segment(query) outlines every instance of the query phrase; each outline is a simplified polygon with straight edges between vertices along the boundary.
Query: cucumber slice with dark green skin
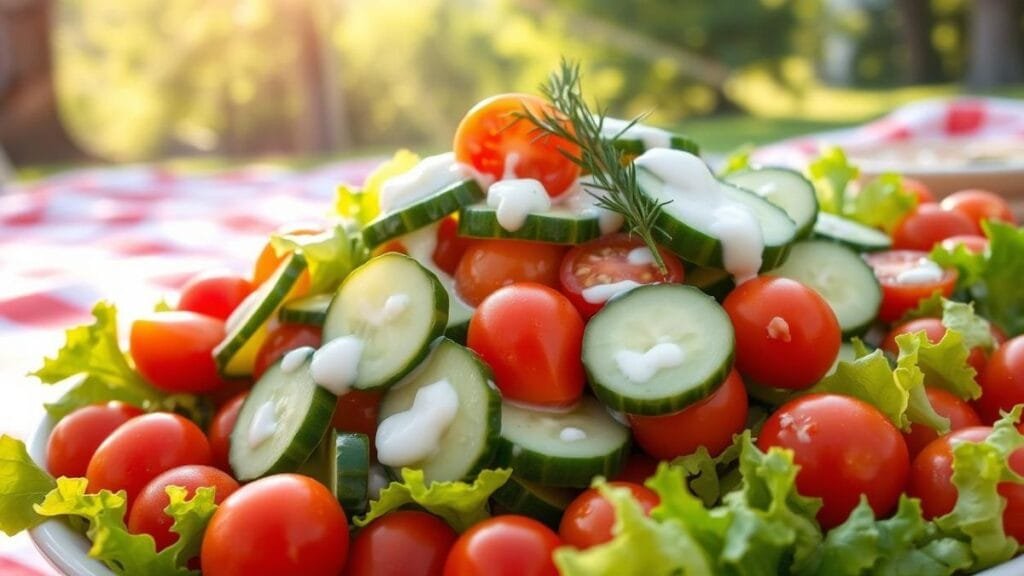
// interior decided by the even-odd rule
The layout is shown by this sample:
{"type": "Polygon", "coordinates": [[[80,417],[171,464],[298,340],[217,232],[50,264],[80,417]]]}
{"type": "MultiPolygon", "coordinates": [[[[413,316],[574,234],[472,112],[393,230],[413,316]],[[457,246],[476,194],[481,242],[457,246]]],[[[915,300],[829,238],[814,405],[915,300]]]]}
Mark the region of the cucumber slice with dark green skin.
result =
{"type": "Polygon", "coordinates": [[[607,140],[612,140],[614,147],[628,156],[637,156],[654,147],[663,147],[685,151],[698,156],[700,152],[697,142],[683,135],[637,123],[628,131],[621,133],[627,123],[626,121],[606,118],[602,129],[601,138],[607,140]]]}
{"type": "Polygon", "coordinates": [[[340,432],[332,428],[327,433],[308,460],[296,472],[316,479],[329,488],[337,499],[348,516],[365,512],[368,501],[370,450],[369,438],[364,434],[340,432]]]}
{"type": "Polygon", "coordinates": [[[296,252],[289,255],[284,259],[272,276],[261,285],[239,305],[239,309],[228,320],[228,333],[225,338],[213,351],[214,358],[221,373],[227,377],[243,377],[251,374],[251,362],[242,361],[243,357],[253,358],[256,351],[249,349],[255,344],[258,348],[258,343],[250,342],[270,318],[274,316],[301,275],[307,268],[306,260],[301,253],[296,252]]]}
{"type": "Polygon", "coordinates": [[[595,476],[613,477],[621,470],[628,455],[630,434],[628,429],[613,418],[599,401],[586,395],[577,405],[564,412],[534,409],[506,402],[501,406],[501,440],[496,462],[499,467],[511,467],[520,478],[549,486],[586,488],[595,476]]]}
{"type": "Polygon", "coordinates": [[[879,230],[861,224],[852,220],[828,213],[823,212],[818,214],[813,230],[815,238],[841,243],[859,252],[871,252],[887,250],[893,245],[890,236],[879,230]]]}
{"type": "Polygon", "coordinates": [[[290,301],[284,304],[281,308],[278,315],[281,322],[314,326],[320,326],[324,324],[333,295],[327,294],[319,294],[290,301]]]}
{"type": "Polygon", "coordinates": [[[684,284],[693,286],[710,295],[720,302],[735,288],[735,284],[731,276],[724,270],[716,268],[708,268],[690,264],[686,268],[684,279],[684,284]]]}
{"type": "Polygon", "coordinates": [[[279,362],[271,367],[254,385],[242,406],[231,434],[229,461],[235,477],[242,482],[273,474],[296,471],[309,459],[329,428],[337,400],[336,396],[315,383],[309,369],[311,358],[306,358],[301,364],[286,371],[279,362]]]}
{"type": "Polygon", "coordinates": [[[547,212],[528,214],[522,226],[514,231],[507,230],[499,224],[496,209],[483,204],[476,204],[462,209],[459,218],[459,235],[480,238],[501,238],[527,240],[558,244],[576,244],[588,241],[601,235],[599,220],[596,215],[583,215],[567,210],[553,209],[547,212]]]}
{"type": "MultiPolygon", "coordinates": [[[[501,399],[493,384],[490,369],[470,350],[450,340],[442,338],[435,345],[430,355],[417,370],[402,382],[388,390],[382,398],[379,416],[381,422],[393,415],[410,409],[419,390],[445,379],[458,395],[458,410],[432,455],[419,462],[409,463],[408,467],[424,470],[425,482],[469,479],[492,463],[501,429],[501,399]]],[[[397,473],[398,465],[392,471],[397,473]]]]}
{"type": "Polygon", "coordinates": [[[367,224],[362,232],[363,240],[370,250],[390,240],[409,233],[441,220],[465,206],[478,201],[484,197],[484,192],[475,180],[467,179],[452,184],[432,195],[394,212],[383,214],[367,224]]]}
{"type": "Polygon", "coordinates": [[[876,277],[869,265],[853,250],[837,243],[821,240],[812,240],[795,243],[789,257],[783,265],[773,270],[771,274],[796,280],[816,291],[826,300],[836,315],[844,338],[863,334],[874,322],[882,302],[882,290],[876,277]]]}
{"type": "MultiPolygon", "coordinates": [[[[663,205],[656,220],[655,234],[657,240],[685,260],[705,267],[724,268],[723,246],[721,238],[710,230],[712,217],[710,209],[704,222],[699,222],[677,210],[670,192],[666,192],[664,183],[655,175],[643,168],[637,168],[637,179],[640,191],[651,200],[663,205]]],[[[732,202],[749,208],[761,226],[764,241],[761,270],[770,270],[784,261],[796,233],[796,225],[783,210],[753,193],[726,183],[720,183],[720,193],[732,202]]]]}
{"type": "Polygon", "coordinates": [[[582,360],[595,395],[610,408],[630,414],[658,415],[676,412],[708,396],[722,384],[731,370],[734,351],[734,334],[732,325],[725,311],[713,298],[693,287],[675,284],[657,284],[640,286],[610,301],[589,322],[585,328],[582,349],[582,360]],[[671,352],[680,360],[662,364],[639,382],[625,370],[627,361],[633,362],[637,355],[650,356],[655,347],[675,346],[671,352]]]}
{"type": "Polygon", "coordinates": [[[818,212],[818,203],[813,185],[800,173],[790,169],[773,167],[748,169],[733,173],[725,177],[726,182],[752,192],[784,210],[797,226],[795,237],[799,239],[809,236],[813,229],[818,212]]]}
{"type": "Polygon", "coordinates": [[[525,480],[513,475],[506,483],[493,494],[492,499],[510,513],[524,515],[539,520],[550,527],[557,530],[564,511],[568,506],[578,495],[580,491],[574,489],[546,486],[525,480]]]}
{"type": "Polygon", "coordinates": [[[359,389],[374,389],[387,387],[401,379],[419,365],[430,351],[431,343],[443,334],[448,320],[448,295],[436,277],[412,258],[398,253],[390,252],[370,260],[347,277],[329,307],[323,329],[323,343],[345,336],[356,336],[364,343],[353,387],[359,389]],[[402,302],[401,309],[391,317],[387,315],[391,302],[402,302]]]}

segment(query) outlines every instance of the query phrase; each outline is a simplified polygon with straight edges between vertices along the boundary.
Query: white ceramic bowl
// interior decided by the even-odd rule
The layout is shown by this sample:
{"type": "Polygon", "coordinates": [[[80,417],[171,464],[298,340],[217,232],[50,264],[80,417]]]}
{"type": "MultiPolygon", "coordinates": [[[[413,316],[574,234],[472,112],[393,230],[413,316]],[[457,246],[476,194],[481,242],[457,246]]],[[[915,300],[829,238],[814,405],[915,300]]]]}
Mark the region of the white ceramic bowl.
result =
{"type": "MultiPolygon", "coordinates": [[[[50,520],[29,531],[32,540],[49,563],[60,572],[68,576],[117,576],[104,565],[88,556],[91,543],[83,534],[72,529],[66,522],[58,520],[50,520]]],[[[41,466],[45,466],[47,441],[53,425],[52,421],[47,417],[40,424],[30,441],[29,452],[33,459],[41,466]]],[[[1024,555],[1011,561],[978,574],[978,576],[1019,576],[1024,573],[1024,555]]]]}

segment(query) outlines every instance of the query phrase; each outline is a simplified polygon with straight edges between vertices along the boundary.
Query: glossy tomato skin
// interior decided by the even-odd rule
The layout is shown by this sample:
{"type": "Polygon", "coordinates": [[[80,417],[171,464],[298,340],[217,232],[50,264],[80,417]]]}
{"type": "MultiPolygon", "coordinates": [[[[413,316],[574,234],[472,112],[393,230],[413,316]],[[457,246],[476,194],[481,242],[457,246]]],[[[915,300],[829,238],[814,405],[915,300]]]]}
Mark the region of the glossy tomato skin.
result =
{"type": "Polygon", "coordinates": [[[73,478],[85,476],[91,458],[102,442],[120,426],[131,419],[142,414],[142,410],[133,406],[117,402],[82,407],[72,412],[59,421],[50,434],[47,447],[47,469],[54,478],[62,476],[73,478]]]}
{"type": "Polygon", "coordinates": [[[938,243],[948,238],[959,235],[980,234],[980,228],[969,218],[960,213],[944,210],[935,204],[924,204],[918,206],[899,223],[893,233],[893,248],[899,250],[914,250],[929,251],[938,243]]]}
{"type": "Polygon", "coordinates": [[[267,369],[279,360],[288,352],[303,347],[319,348],[322,342],[322,331],[320,327],[301,324],[280,324],[269,332],[257,353],[254,363],[253,378],[257,381],[267,369]]]}
{"type": "Polygon", "coordinates": [[[911,250],[892,250],[864,255],[864,258],[873,270],[882,288],[883,298],[878,317],[881,321],[890,323],[898,320],[918,305],[920,301],[938,293],[947,298],[951,296],[955,287],[957,276],[954,270],[945,270],[943,275],[938,281],[909,284],[902,283],[897,280],[900,272],[916,267],[920,261],[928,256],[926,252],[911,250]]]}
{"type": "MultiPolygon", "coordinates": [[[[925,390],[929,402],[938,414],[950,419],[950,430],[955,431],[966,428],[979,426],[983,423],[978,415],[969,403],[944,390],[930,387],[925,390]]],[[[913,423],[909,432],[904,432],[904,437],[912,461],[928,444],[940,437],[934,429],[921,424],[913,423]]]]}
{"type": "Polygon", "coordinates": [[[457,533],[443,521],[427,512],[400,510],[388,514],[374,521],[359,532],[352,543],[344,576],[441,576],[450,550],[458,537],[457,533]]]}
{"type": "Polygon", "coordinates": [[[452,548],[445,563],[444,576],[558,576],[552,555],[561,542],[558,535],[545,525],[531,518],[515,515],[505,515],[491,518],[475,525],[460,536],[452,548]]]}
{"type": "Polygon", "coordinates": [[[348,527],[345,513],[327,488],[311,478],[294,474],[281,474],[263,478],[243,486],[224,501],[213,515],[204,535],[201,552],[202,572],[204,576],[336,576],[341,572],[348,554],[348,527]]]}
{"type": "Polygon", "coordinates": [[[160,474],[170,469],[192,464],[207,465],[211,463],[211,451],[207,440],[201,429],[192,422],[176,414],[164,413],[152,413],[133,418],[119,427],[99,446],[90,462],[87,470],[88,488],[90,492],[126,490],[129,505],[148,483],[160,474]]]}
{"type": "Polygon", "coordinates": [[[742,379],[734,369],[722,385],[708,397],[676,413],[660,416],[627,415],[636,442],[646,453],[657,459],[666,460],[693,453],[701,446],[705,446],[711,455],[715,456],[732,444],[733,435],[742,432],[745,426],[748,410],[748,398],[742,379]]]}
{"type": "Polygon", "coordinates": [[[985,220],[996,220],[1016,224],[1015,217],[1008,201],[998,194],[983,189],[968,189],[955,192],[942,200],[941,205],[942,209],[960,213],[967,217],[980,228],[981,222],[985,220]]]}
{"type": "Polygon", "coordinates": [[[183,286],[177,309],[199,313],[226,321],[238,305],[252,292],[254,288],[251,282],[245,278],[226,270],[213,270],[199,274],[192,278],[183,286]]]}
{"type": "Polygon", "coordinates": [[[621,233],[604,236],[573,248],[566,254],[560,266],[559,277],[561,289],[585,319],[589,319],[604,306],[604,302],[589,302],[581,295],[584,289],[600,284],[608,284],[629,280],[642,284],[683,282],[684,268],[679,258],[666,249],[659,247],[658,251],[667,269],[663,274],[654,262],[643,259],[630,261],[630,253],[642,254],[644,250],[650,255],[645,243],[636,236],[621,233]]]}
{"type": "MultiPolygon", "coordinates": [[[[616,519],[614,510],[610,502],[595,488],[590,488],[582,493],[568,505],[564,513],[559,528],[559,535],[565,545],[572,546],[579,549],[586,549],[610,541],[613,536],[612,529],[616,519]]],[[[609,486],[628,489],[639,503],[645,514],[649,515],[651,510],[661,502],[656,493],[642,485],[636,483],[616,481],[608,482],[609,486]]]]}
{"type": "Polygon", "coordinates": [[[975,407],[983,422],[992,423],[999,419],[1001,410],[1009,411],[1017,404],[1024,403],[1024,335],[1005,341],[990,357],[979,379],[983,395],[975,401],[975,407]]]}
{"type": "Polygon", "coordinates": [[[919,180],[903,177],[901,179],[904,189],[914,194],[918,201],[918,205],[931,203],[932,204],[937,202],[934,194],[928,186],[919,180]]]}
{"type": "Polygon", "coordinates": [[[547,406],[565,406],[573,404],[581,397],[585,381],[581,352],[584,324],[579,314],[565,296],[553,289],[539,284],[523,283],[502,288],[490,296],[475,310],[469,325],[467,345],[492,368],[495,382],[503,397],[511,400],[547,406]]]}
{"type": "Polygon", "coordinates": [[[766,451],[773,445],[793,450],[795,464],[800,467],[796,481],[798,492],[805,496],[822,498],[822,506],[817,517],[823,528],[828,529],[842,523],[859,502],[861,494],[865,494],[877,517],[885,517],[895,506],[906,485],[910,464],[906,445],[899,431],[873,406],[852,397],[827,394],[811,394],[788,402],[771,415],[765,423],[757,442],[760,449],[766,451]]]}
{"type": "Polygon", "coordinates": [[[727,296],[723,305],[733,324],[736,336],[736,368],[745,376],[762,385],[787,389],[803,389],[816,383],[826,374],[837,356],[841,342],[841,334],[836,316],[823,298],[811,289],[794,280],[769,276],[762,276],[743,283],[727,296]]]}
{"type": "Polygon", "coordinates": [[[132,504],[127,521],[128,530],[135,534],[148,534],[153,537],[158,551],[171,545],[178,540],[178,535],[172,532],[173,519],[163,511],[170,503],[165,487],[172,486],[184,487],[188,492],[187,498],[192,498],[199,487],[213,487],[215,491],[214,500],[218,504],[239,488],[239,484],[231,476],[220,470],[210,466],[190,465],[171,469],[159,475],[147,484],[132,504]]]}
{"type": "Polygon", "coordinates": [[[153,386],[168,392],[203,393],[215,392],[224,385],[213,357],[213,351],[225,337],[225,325],[221,320],[193,312],[175,311],[155,313],[137,320],[132,324],[130,335],[130,352],[138,370],[153,386]]]}
{"type": "Polygon", "coordinates": [[[437,243],[432,256],[435,264],[442,270],[450,275],[454,276],[461,260],[467,249],[473,244],[473,240],[457,235],[458,221],[450,215],[439,223],[437,234],[437,243]]]}
{"type": "Polygon", "coordinates": [[[213,465],[223,471],[233,473],[229,462],[230,438],[240,411],[248,392],[242,392],[233,397],[220,407],[209,424],[207,432],[213,465]]]}
{"type": "MultiPolygon", "coordinates": [[[[528,120],[516,117],[526,109],[538,115],[555,112],[549,103],[536,96],[525,94],[502,94],[485,99],[474,106],[461,121],[455,134],[453,147],[457,161],[473,166],[478,171],[495,179],[502,179],[506,174],[513,178],[527,178],[539,180],[552,198],[558,197],[569,189],[579,174],[579,167],[564,155],[579,156],[579,147],[566,139],[546,134],[539,135],[534,125],[528,120]]],[[[567,119],[563,125],[572,132],[572,124],[567,119]]]]}
{"type": "Polygon", "coordinates": [[[472,306],[477,306],[488,296],[502,287],[521,282],[537,283],[557,288],[560,263],[567,249],[562,246],[544,243],[510,240],[476,240],[466,249],[459,263],[455,276],[455,286],[460,297],[472,306]]]}

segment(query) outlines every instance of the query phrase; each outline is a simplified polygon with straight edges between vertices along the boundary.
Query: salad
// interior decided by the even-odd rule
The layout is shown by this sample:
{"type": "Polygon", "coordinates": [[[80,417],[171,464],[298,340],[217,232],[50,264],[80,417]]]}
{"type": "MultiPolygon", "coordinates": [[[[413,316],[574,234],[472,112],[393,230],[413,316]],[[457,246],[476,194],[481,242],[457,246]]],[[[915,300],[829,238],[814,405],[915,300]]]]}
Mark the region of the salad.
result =
{"type": "Polygon", "coordinates": [[[118,575],[347,575],[954,574],[975,572],[1013,559],[1024,540],[1024,407],[1024,234],[1003,198],[984,191],[962,191],[937,203],[925,186],[891,173],[865,182],[840,149],[827,150],[803,174],[734,157],[715,175],[686,136],[594,113],[583,99],[578,66],[564,63],[537,95],[504,94],[481,101],[461,121],[450,153],[423,158],[401,150],[358,187],[340,186],[329,226],[285,229],[270,238],[248,277],[213,272],[190,280],[176,300],[133,322],[123,351],[114,304],[97,303],[93,323],[68,330],[65,345],[33,374],[46,384],[63,383],[69,391],[47,409],[52,426],[44,468],[33,462],[19,440],[0,437],[0,530],[11,535],[56,517],[68,520],[91,540],[90,554],[118,575]]]}

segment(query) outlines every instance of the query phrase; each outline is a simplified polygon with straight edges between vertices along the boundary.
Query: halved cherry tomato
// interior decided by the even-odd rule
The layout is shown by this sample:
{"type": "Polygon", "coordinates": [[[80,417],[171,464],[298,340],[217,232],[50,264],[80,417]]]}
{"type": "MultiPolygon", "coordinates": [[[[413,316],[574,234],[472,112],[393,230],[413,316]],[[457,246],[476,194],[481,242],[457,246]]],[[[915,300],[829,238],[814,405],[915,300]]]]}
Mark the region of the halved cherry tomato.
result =
{"type": "Polygon", "coordinates": [[[212,270],[200,274],[189,280],[183,287],[177,309],[194,312],[217,318],[225,321],[241,302],[252,293],[254,288],[251,282],[245,278],[226,270],[212,270]]]}
{"type": "Polygon", "coordinates": [[[650,251],[638,237],[623,233],[605,236],[575,247],[567,253],[561,263],[559,277],[562,291],[570,300],[584,318],[588,319],[604,306],[604,302],[589,302],[583,296],[583,290],[595,285],[613,283],[628,280],[641,284],[665,282],[682,282],[684,275],[683,265],[679,258],[666,249],[659,247],[658,251],[667,267],[663,274],[654,262],[650,251]]]}
{"type": "Polygon", "coordinates": [[[628,415],[635,442],[648,454],[658,459],[665,460],[693,453],[702,445],[714,457],[730,445],[734,434],[742,432],[745,426],[748,410],[746,389],[738,373],[734,369],[722,385],[708,397],[676,413],[660,416],[648,416],[628,415]]]}
{"type": "Polygon", "coordinates": [[[399,510],[378,518],[361,530],[353,540],[344,574],[348,576],[441,576],[450,550],[458,537],[457,533],[443,521],[428,513],[410,510],[399,510]]]}
{"type": "Polygon", "coordinates": [[[193,312],[174,311],[155,313],[137,320],[132,324],[130,334],[130,352],[138,370],[153,386],[168,392],[207,393],[216,391],[224,384],[213,357],[213,351],[225,337],[225,324],[221,320],[193,312]]]}
{"type": "Polygon", "coordinates": [[[504,397],[512,400],[550,406],[565,406],[576,402],[581,396],[585,380],[581,352],[584,324],[579,314],[566,297],[554,289],[539,284],[521,283],[500,289],[485,300],[474,312],[468,329],[468,344],[493,370],[496,384],[504,397]]]}
{"type": "MultiPolygon", "coordinates": [[[[941,389],[929,387],[926,392],[929,402],[938,414],[950,419],[950,431],[956,431],[961,429],[982,425],[981,419],[970,404],[949,392],[941,389]]],[[[939,437],[938,433],[930,427],[913,422],[909,432],[903,433],[912,460],[929,444],[939,437]]]]}
{"type": "Polygon", "coordinates": [[[449,216],[440,222],[437,233],[437,243],[432,256],[435,264],[450,275],[454,275],[465,252],[472,245],[473,240],[458,235],[458,221],[453,217],[449,216]]]}
{"type": "Polygon", "coordinates": [[[488,296],[500,288],[518,282],[531,282],[557,288],[560,263],[568,248],[562,246],[544,243],[510,240],[479,240],[472,243],[463,255],[455,274],[455,286],[459,295],[471,306],[477,306],[488,296]]]}
{"type": "Polygon", "coordinates": [[[936,203],[936,198],[928,186],[919,180],[903,177],[901,179],[904,189],[912,193],[917,197],[918,205],[930,203],[936,203]]]}
{"type": "Polygon", "coordinates": [[[945,250],[954,251],[957,246],[961,245],[970,252],[976,254],[984,253],[987,249],[989,243],[986,237],[978,235],[958,235],[943,240],[940,244],[945,250]]]}
{"type": "MultiPolygon", "coordinates": [[[[901,324],[893,328],[882,342],[882,349],[894,356],[898,356],[899,349],[895,339],[899,335],[924,331],[928,342],[937,343],[945,336],[947,329],[939,318],[918,318],[901,324]]],[[[984,349],[980,346],[970,350],[968,361],[979,375],[983,372],[988,357],[984,349]]],[[[993,333],[993,340],[997,337],[993,333]]]]}
{"type": "Polygon", "coordinates": [[[47,469],[53,477],[65,476],[72,478],[85,476],[90,460],[102,442],[120,426],[131,419],[142,414],[142,410],[136,407],[118,402],[81,407],[61,419],[53,429],[48,440],[47,453],[47,469]]]}
{"type": "Polygon", "coordinates": [[[552,557],[554,550],[561,545],[558,535],[545,525],[529,517],[516,515],[505,515],[491,518],[475,525],[461,535],[452,548],[445,563],[444,576],[556,576],[558,573],[552,557]]]}
{"type": "Polygon", "coordinates": [[[769,276],[762,276],[743,283],[727,296],[722,305],[731,319],[736,335],[736,366],[740,373],[761,385],[777,388],[802,389],[817,383],[834,363],[841,343],[841,333],[836,316],[828,304],[817,292],[792,279],[769,276]]]}
{"type": "Polygon", "coordinates": [[[878,318],[884,322],[893,322],[900,319],[909,311],[916,307],[922,299],[925,299],[936,293],[948,298],[954,290],[957,274],[952,270],[945,270],[941,278],[936,281],[912,282],[900,282],[900,273],[919,267],[920,263],[927,258],[928,254],[920,251],[904,250],[896,250],[868,254],[863,257],[872,268],[882,288],[883,299],[878,318]]]}
{"type": "Polygon", "coordinates": [[[230,445],[230,438],[240,411],[248,392],[242,392],[235,396],[219,408],[211,422],[207,430],[213,465],[226,472],[231,473],[232,471],[229,461],[230,445]]]}
{"type": "Polygon", "coordinates": [[[979,380],[982,390],[982,396],[976,400],[974,405],[983,422],[991,423],[1000,418],[1000,411],[1008,411],[1018,404],[1024,403],[1024,334],[1007,341],[996,349],[986,364],[979,380]]]}
{"type": "Polygon", "coordinates": [[[910,464],[906,445],[899,431],[873,406],[855,398],[828,394],[811,394],[788,402],[771,415],[765,423],[757,442],[759,449],[766,451],[774,445],[792,450],[795,464],[799,466],[796,481],[798,492],[805,496],[822,498],[822,507],[816,516],[824,529],[828,529],[845,521],[864,493],[876,517],[885,517],[895,506],[906,485],[910,464]]]}
{"type": "MultiPolygon", "coordinates": [[[[569,504],[564,513],[559,528],[559,534],[564,544],[580,549],[586,549],[609,541],[613,538],[612,529],[616,519],[614,510],[610,502],[595,488],[590,488],[582,493],[569,504]]],[[[628,489],[639,503],[645,514],[649,514],[651,510],[660,503],[660,499],[656,493],[642,485],[629,482],[608,482],[609,486],[628,489]]]]}
{"type": "Polygon", "coordinates": [[[188,492],[187,498],[192,498],[199,487],[211,487],[215,488],[214,501],[219,504],[240,487],[238,482],[224,472],[210,466],[188,465],[171,469],[157,476],[147,484],[132,504],[127,520],[128,530],[135,534],[148,534],[153,537],[158,551],[171,545],[178,540],[178,535],[170,530],[174,519],[163,511],[169,505],[169,497],[165,490],[169,486],[184,487],[188,492]]]}
{"type": "Polygon", "coordinates": [[[916,208],[899,223],[893,233],[893,248],[899,250],[916,250],[929,251],[941,241],[954,236],[976,234],[980,234],[980,228],[969,218],[961,213],[945,210],[934,204],[922,204],[916,208]]]}
{"type": "MultiPolygon", "coordinates": [[[[453,147],[458,161],[470,165],[480,172],[499,180],[507,174],[514,178],[527,178],[539,180],[553,199],[569,189],[579,174],[579,167],[564,155],[579,156],[579,147],[566,139],[540,132],[530,121],[516,116],[526,110],[538,115],[557,113],[550,104],[536,96],[525,94],[502,94],[485,99],[474,106],[461,121],[456,131],[453,147]]],[[[569,130],[574,130],[567,119],[561,124],[569,130]]]]}
{"type": "Polygon", "coordinates": [[[996,220],[1016,224],[1016,220],[1009,203],[1003,196],[986,190],[978,189],[968,189],[955,192],[942,200],[941,207],[945,210],[958,212],[966,216],[980,228],[981,222],[985,220],[996,220]]]}
{"type": "Polygon", "coordinates": [[[270,331],[257,353],[253,369],[253,378],[257,380],[268,368],[279,360],[288,352],[303,347],[319,348],[322,341],[322,331],[320,327],[300,324],[281,324],[270,331]]]}

